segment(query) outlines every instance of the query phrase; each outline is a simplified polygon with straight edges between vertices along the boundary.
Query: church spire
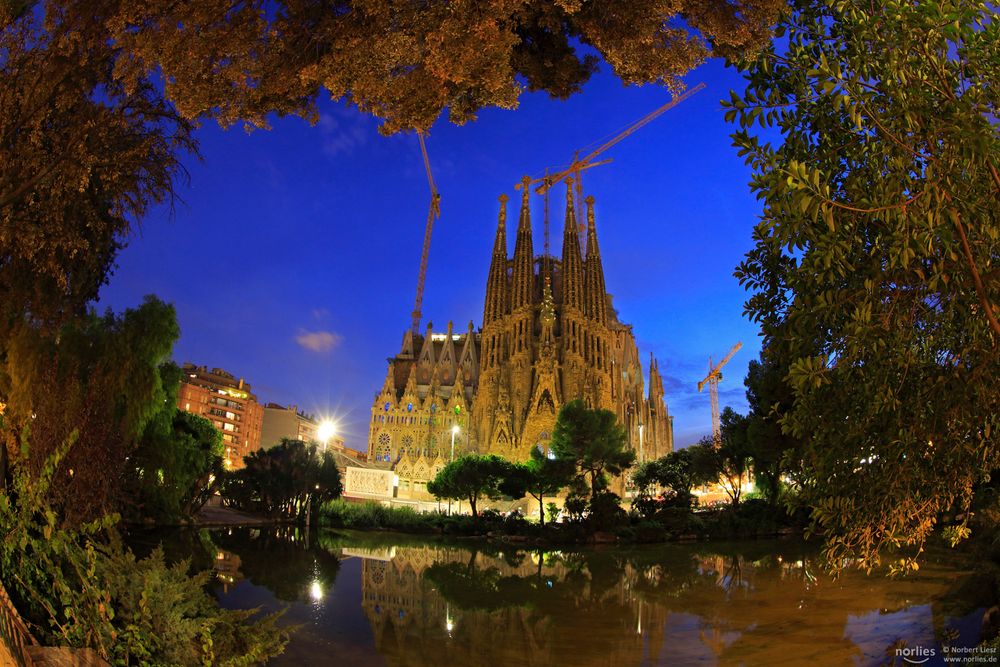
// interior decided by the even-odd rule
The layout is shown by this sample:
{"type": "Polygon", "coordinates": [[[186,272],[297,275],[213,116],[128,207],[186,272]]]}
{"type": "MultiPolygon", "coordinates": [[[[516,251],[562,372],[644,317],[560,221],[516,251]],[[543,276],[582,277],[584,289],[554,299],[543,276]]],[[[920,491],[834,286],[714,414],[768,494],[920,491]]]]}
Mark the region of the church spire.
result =
{"type": "Polygon", "coordinates": [[[534,281],[534,262],[529,204],[530,186],[531,178],[526,176],[522,180],[523,187],[522,196],[522,203],[514,253],[511,298],[511,311],[532,304],[534,281]]]}
{"type": "Polygon", "coordinates": [[[591,195],[586,198],[588,227],[587,236],[587,253],[585,263],[585,288],[586,308],[588,317],[603,325],[607,324],[607,300],[604,274],[597,239],[593,207],[594,199],[591,195]]]}
{"type": "Polygon", "coordinates": [[[578,235],[576,231],[576,217],[574,212],[573,195],[573,178],[566,178],[567,194],[561,265],[563,275],[562,284],[562,302],[564,306],[583,311],[583,270],[578,235]]]}
{"type": "Polygon", "coordinates": [[[378,398],[376,400],[377,404],[382,399],[393,401],[396,400],[395,371],[395,363],[391,358],[388,364],[388,368],[385,380],[381,391],[378,398]]]}
{"type": "Polygon", "coordinates": [[[539,319],[541,326],[541,330],[540,344],[543,351],[549,351],[554,344],[554,337],[553,330],[556,319],[556,315],[553,296],[551,288],[551,281],[548,275],[544,277],[543,296],[541,306],[539,319]]]}
{"type": "Polygon", "coordinates": [[[661,417],[666,417],[666,407],[664,401],[664,390],[662,377],[659,372],[658,363],[650,352],[649,382],[648,395],[649,409],[651,414],[661,417]]]}
{"type": "Polygon", "coordinates": [[[507,299],[507,251],[506,228],[506,206],[508,199],[507,194],[501,194],[499,198],[500,204],[499,218],[491,262],[488,275],[483,321],[484,325],[503,317],[506,311],[507,299]]]}

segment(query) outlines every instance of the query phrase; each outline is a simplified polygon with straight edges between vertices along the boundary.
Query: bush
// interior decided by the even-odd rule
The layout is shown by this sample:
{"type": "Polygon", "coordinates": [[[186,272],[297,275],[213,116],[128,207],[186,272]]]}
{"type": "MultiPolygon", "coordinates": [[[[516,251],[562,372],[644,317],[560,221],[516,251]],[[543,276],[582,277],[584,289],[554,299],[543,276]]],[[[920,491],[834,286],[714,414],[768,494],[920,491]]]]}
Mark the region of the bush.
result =
{"type": "Polygon", "coordinates": [[[158,546],[149,557],[139,560],[129,551],[116,548],[110,550],[97,560],[97,577],[107,589],[116,620],[110,656],[115,664],[145,664],[192,665],[237,663],[254,664],[282,652],[288,638],[287,632],[277,628],[275,624],[280,614],[269,616],[251,627],[244,622],[256,612],[224,610],[203,590],[212,573],[206,571],[192,577],[187,574],[189,564],[187,560],[167,567],[162,550],[158,546]]]}
{"type": "Polygon", "coordinates": [[[0,524],[4,529],[4,540],[0,541],[0,565],[5,585],[19,610],[33,626],[44,644],[93,649],[114,665],[143,664],[195,665],[260,663],[282,652],[289,632],[275,626],[279,615],[271,615],[255,622],[247,622],[255,612],[222,610],[204,589],[208,574],[188,577],[188,562],[167,567],[160,549],[141,560],[123,545],[111,528],[118,517],[108,517],[73,530],[62,528],[52,507],[45,501],[48,484],[61,452],[57,452],[45,465],[40,477],[32,482],[20,465],[15,471],[12,492],[0,494],[0,524]]]}
{"type": "Polygon", "coordinates": [[[684,491],[675,493],[662,493],[658,496],[640,495],[632,502],[632,508],[643,518],[651,520],[659,520],[661,513],[673,514],[676,509],[687,513],[691,512],[696,501],[693,495],[689,492],[684,491]]]}
{"type": "Polygon", "coordinates": [[[612,492],[602,491],[590,498],[588,522],[594,530],[610,530],[627,523],[627,513],[621,508],[621,498],[612,492]]]}
{"type": "Polygon", "coordinates": [[[775,535],[781,528],[802,526],[808,518],[798,513],[790,516],[784,507],[774,505],[762,499],[752,499],[741,503],[734,510],[731,506],[699,513],[706,523],[708,533],[713,537],[726,539],[737,538],[750,538],[775,535]]]}
{"type": "Polygon", "coordinates": [[[403,532],[436,532],[439,528],[439,514],[421,514],[408,507],[393,507],[374,502],[353,503],[340,499],[325,502],[321,507],[319,514],[321,525],[352,529],[374,529],[395,530],[403,532]]]}
{"type": "Polygon", "coordinates": [[[587,499],[581,495],[571,494],[565,499],[564,507],[569,517],[570,521],[577,522],[581,522],[587,509],[587,499]]]}
{"type": "Polygon", "coordinates": [[[557,504],[553,502],[547,503],[545,508],[546,514],[546,518],[549,523],[555,523],[558,521],[560,513],[560,509],[557,504]]]}
{"type": "Polygon", "coordinates": [[[664,527],[659,522],[643,520],[634,525],[621,528],[615,532],[621,540],[639,543],[657,543],[666,541],[670,535],[664,527]]]}
{"type": "Polygon", "coordinates": [[[479,512],[479,517],[484,524],[503,524],[503,516],[496,508],[488,508],[479,512]]]}

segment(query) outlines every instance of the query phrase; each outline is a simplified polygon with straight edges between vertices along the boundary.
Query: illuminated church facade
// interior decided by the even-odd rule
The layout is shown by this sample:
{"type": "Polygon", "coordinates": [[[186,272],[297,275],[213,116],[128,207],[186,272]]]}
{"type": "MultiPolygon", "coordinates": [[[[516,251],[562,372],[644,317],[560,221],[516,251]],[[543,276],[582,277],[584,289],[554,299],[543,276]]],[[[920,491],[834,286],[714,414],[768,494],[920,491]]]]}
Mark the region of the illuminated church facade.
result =
{"type": "Polygon", "coordinates": [[[368,461],[392,467],[398,480],[398,498],[427,499],[426,482],[453,457],[466,453],[496,454],[512,460],[525,461],[535,446],[546,450],[559,409],[570,400],[581,399],[589,406],[614,411],[640,461],[654,459],[673,450],[673,431],[657,363],[651,358],[646,393],[639,351],[630,325],[620,322],[606,289],[591,196],[586,200],[586,251],[581,250],[571,184],[568,188],[561,256],[534,255],[528,189],[525,181],[512,258],[507,251],[506,196],[502,196],[497,229],[487,279],[482,328],[456,332],[450,322],[445,333],[435,333],[430,323],[422,336],[408,330],[398,353],[389,360],[385,382],[373,401],[368,442],[368,461]]]}

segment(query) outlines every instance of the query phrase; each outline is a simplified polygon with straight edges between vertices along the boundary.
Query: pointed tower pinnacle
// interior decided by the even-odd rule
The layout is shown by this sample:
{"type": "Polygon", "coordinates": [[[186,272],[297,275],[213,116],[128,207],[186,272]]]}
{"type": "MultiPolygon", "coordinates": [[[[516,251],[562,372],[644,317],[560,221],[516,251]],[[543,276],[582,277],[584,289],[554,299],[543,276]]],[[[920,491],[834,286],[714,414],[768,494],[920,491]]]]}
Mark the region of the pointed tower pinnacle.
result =
{"type": "Polygon", "coordinates": [[[578,236],[576,229],[576,217],[574,212],[573,195],[573,178],[566,178],[567,194],[562,253],[562,300],[563,306],[575,308],[580,311],[584,310],[583,289],[584,276],[578,236]]]}
{"type": "Polygon", "coordinates": [[[474,324],[470,320],[468,327],[460,357],[459,368],[459,373],[464,375],[470,381],[474,384],[478,376],[479,364],[477,356],[475,344],[475,335],[474,324]]]}
{"type": "Polygon", "coordinates": [[[385,380],[381,392],[377,395],[376,400],[377,403],[382,400],[396,401],[395,370],[395,364],[393,360],[390,360],[388,364],[388,368],[385,380]]]}
{"type": "Polygon", "coordinates": [[[424,382],[430,377],[431,369],[436,368],[436,362],[432,337],[433,325],[429,320],[427,327],[422,346],[418,359],[417,364],[419,368],[419,375],[418,380],[424,382]]]}
{"type": "Polygon", "coordinates": [[[531,177],[525,176],[522,180],[523,188],[522,203],[514,253],[512,285],[510,302],[512,312],[518,308],[531,305],[532,301],[534,282],[534,261],[529,204],[530,186],[531,177]]]}
{"type": "Polygon", "coordinates": [[[556,321],[556,314],[554,301],[551,286],[551,281],[548,275],[544,277],[543,296],[541,305],[539,318],[541,326],[540,346],[539,351],[541,357],[552,356],[555,354],[554,346],[555,342],[554,331],[554,325],[556,321]]]}
{"type": "Polygon", "coordinates": [[[550,325],[555,322],[555,311],[550,278],[546,276],[544,282],[542,304],[540,314],[540,319],[543,325],[547,324],[550,325]]]}
{"type": "MultiPolygon", "coordinates": [[[[649,378],[648,397],[650,402],[662,400],[663,396],[663,390],[662,379],[658,370],[658,364],[651,351],[650,355],[649,378]]],[[[654,412],[656,406],[653,406],[654,412]]]]}
{"type": "Polygon", "coordinates": [[[507,251],[506,228],[506,206],[508,199],[507,194],[501,194],[499,198],[500,204],[499,218],[488,277],[483,321],[484,325],[503,317],[507,309],[507,251]]]}
{"type": "Polygon", "coordinates": [[[417,389],[417,382],[416,365],[415,363],[410,366],[410,369],[407,381],[404,389],[403,396],[411,399],[418,398],[417,389]]]}
{"type": "Polygon", "coordinates": [[[596,233],[593,207],[594,199],[591,195],[586,198],[588,227],[587,236],[587,253],[585,263],[585,287],[586,309],[588,317],[603,325],[607,323],[607,299],[604,275],[596,233]]]}

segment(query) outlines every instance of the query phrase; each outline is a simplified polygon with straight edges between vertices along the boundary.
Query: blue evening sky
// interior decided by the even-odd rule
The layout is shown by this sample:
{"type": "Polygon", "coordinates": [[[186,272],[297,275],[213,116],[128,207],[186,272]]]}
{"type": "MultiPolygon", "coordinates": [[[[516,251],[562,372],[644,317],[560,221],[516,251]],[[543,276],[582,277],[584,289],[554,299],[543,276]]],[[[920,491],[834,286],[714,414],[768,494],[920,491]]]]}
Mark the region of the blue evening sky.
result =
{"type": "MultiPolygon", "coordinates": [[[[100,303],[120,311],[152,293],[175,305],[182,333],[174,360],[224,368],[248,381],[262,402],[274,401],[336,418],[349,445],[364,450],[372,399],[410,321],[429,194],[416,136],[381,137],[376,121],[338,104],[324,101],[316,127],[294,118],[276,120],[271,131],[221,130],[213,124],[198,130],[203,160],[186,159],[191,184],[177,188],[182,201],[152,212],[120,257],[117,270],[100,303]]],[[[737,73],[714,60],[688,75],[689,87],[705,81],[708,87],[609,151],[612,163],[586,172],[584,186],[596,199],[596,219],[607,284],[621,319],[633,325],[647,375],[650,352],[658,358],[679,447],[710,433],[709,398],[695,387],[706,372],[709,354],[717,360],[738,340],[745,345],[725,370],[719,402],[746,411],[743,380],[748,362],[759,354],[758,328],[741,315],[746,294],[731,273],[751,244],[751,231],[761,208],[747,190],[750,173],[732,147],[719,101],[743,86],[737,73]]],[[[523,176],[568,163],[574,151],[598,142],[671,99],[666,89],[625,87],[603,68],[578,95],[562,102],[541,94],[525,95],[518,110],[485,109],[476,122],[459,127],[440,120],[426,143],[443,204],[433,233],[423,311],[439,331],[452,319],[458,329],[481,322],[485,283],[501,192],[511,196],[510,217],[516,221],[514,184],[523,176]]],[[[564,191],[557,189],[551,203],[553,252],[559,255],[564,191]]],[[[542,199],[532,201],[536,253],[542,250],[542,199]]]]}

